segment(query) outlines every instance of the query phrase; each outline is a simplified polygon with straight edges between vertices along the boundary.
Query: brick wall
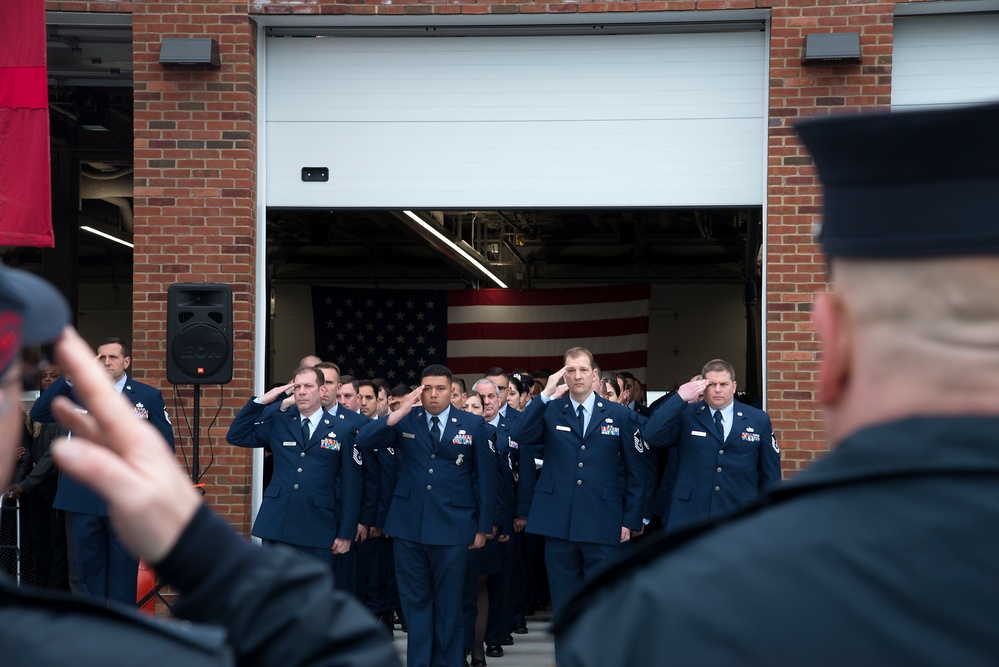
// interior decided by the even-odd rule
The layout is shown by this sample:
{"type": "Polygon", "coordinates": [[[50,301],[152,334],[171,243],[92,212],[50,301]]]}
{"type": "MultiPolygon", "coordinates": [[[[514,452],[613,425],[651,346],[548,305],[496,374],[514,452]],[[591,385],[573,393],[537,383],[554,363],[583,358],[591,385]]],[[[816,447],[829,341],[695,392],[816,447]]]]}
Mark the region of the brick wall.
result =
{"type": "MultiPolygon", "coordinates": [[[[133,11],[133,40],[135,79],[135,224],[133,329],[135,353],[140,359],[156,359],[156,364],[143,363],[148,381],[172,395],[174,389],[165,382],[165,323],[167,287],[174,282],[223,282],[233,288],[234,380],[220,391],[224,406],[213,429],[207,429],[219,406],[219,386],[204,386],[201,404],[201,467],[209,501],[241,531],[248,534],[251,472],[251,452],[232,448],[223,441],[230,421],[252,391],[255,281],[256,33],[243,5],[226,2],[136,2],[133,11]],[[219,42],[222,68],[163,66],[157,62],[163,37],[211,37],[219,42]]],[[[181,389],[182,411],[173,411],[179,446],[190,458],[193,411],[193,387],[181,389]]]]}
{"type": "Polygon", "coordinates": [[[768,152],[767,327],[766,354],[768,411],[780,433],[786,475],[792,474],[828,448],[822,433],[821,415],[816,402],[818,344],[811,321],[812,294],[825,289],[825,267],[812,240],[812,228],[821,211],[821,194],[810,156],[804,151],[791,126],[798,117],[890,106],[893,3],[833,4],[808,0],[773,2],[771,24],[769,124],[768,152]],[[862,63],[825,66],[801,65],[806,34],[841,31],[860,32],[862,63]]]}
{"type": "Polygon", "coordinates": [[[165,327],[167,287],[174,282],[220,282],[232,285],[234,296],[234,380],[221,391],[222,408],[214,429],[207,430],[220,404],[219,386],[203,387],[201,405],[200,465],[209,501],[243,533],[249,533],[251,465],[250,451],[236,450],[223,441],[228,425],[253,389],[253,347],[255,282],[256,33],[243,2],[48,2],[47,11],[132,13],[135,81],[134,142],[134,199],[133,356],[137,361],[136,378],[162,389],[174,423],[179,461],[189,465],[192,453],[193,387],[181,387],[176,395],[165,377],[165,327]],[[165,68],[157,62],[163,37],[213,37],[220,43],[222,68],[165,68]]]}
{"type": "MultiPolygon", "coordinates": [[[[250,455],[224,444],[224,433],[234,414],[252,392],[254,311],[256,88],[255,31],[249,18],[256,14],[520,14],[675,11],[764,8],[772,9],[769,99],[767,333],[768,408],[781,437],[787,472],[792,474],[825,449],[814,391],[818,344],[809,320],[812,293],[825,287],[824,267],[810,236],[822,203],[810,159],[795,138],[790,123],[802,116],[890,105],[893,3],[820,0],[717,0],[650,2],[558,2],[410,0],[207,2],[47,2],[47,10],[133,13],[135,65],[135,203],[134,354],[145,370],[142,379],[163,389],[171,405],[173,389],[164,380],[166,287],[173,282],[226,282],[234,287],[235,379],[221,391],[224,407],[212,432],[215,460],[206,476],[209,501],[246,534],[249,525],[250,455]],[[861,35],[863,61],[860,65],[801,66],[805,33],[857,30],[861,35]],[[215,37],[221,45],[222,69],[164,68],[157,63],[160,41],[165,37],[215,37]]],[[[181,390],[182,411],[174,417],[183,450],[190,454],[189,425],[192,410],[191,387],[181,390]]],[[[201,423],[206,428],[218,408],[218,387],[203,392],[201,423]]],[[[202,433],[202,469],[208,464],[209,448],[202,433]]]]}

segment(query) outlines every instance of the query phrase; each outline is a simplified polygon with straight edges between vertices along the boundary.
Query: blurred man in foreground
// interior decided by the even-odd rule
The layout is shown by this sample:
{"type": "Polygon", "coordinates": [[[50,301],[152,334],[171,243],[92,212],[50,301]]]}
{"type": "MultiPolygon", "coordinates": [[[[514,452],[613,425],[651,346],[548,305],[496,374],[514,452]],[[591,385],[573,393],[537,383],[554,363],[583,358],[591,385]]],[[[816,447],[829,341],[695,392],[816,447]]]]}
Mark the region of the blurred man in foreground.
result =
{"type": "Polygon", "coordinates": [[[20,435],[21,355],[23,346],[56,340],[56,355],[65,372],[73,378],[75,397],[90,411],[85,413],[63,396],[52,402],[57,417],[74,435],[54,442],[53,457],[66,474],[89,486],[108,502],[116,531],[129,550],[155,567],[159,576],[182,594],[172,611],[181,618],[213,626],[142,619],[126,606],[105,607],[77,598],[22,590],[0,577],[0,638],[5,666],[124,665],[206,665],[398,665],[397,656],[374,620],[350,597],[333,591],[327,567],[307,557],[282,549],[264,550],[247,544],[203,504],[156,429],[146,419],[137,419],[83,340],[68,326],[69,312],[64,300],[49,283],[24,272],[0,268],[0,484],[7,484],[20,435]]]}
{"type": "Polygon", "coordinates": [[[798,127],[825,185],[825,214],[819,239],[829,260],[830,292],[817,295],[812,313],[822,347],[816,389],[834,452],[739,514],[646,541],[626,562],[617,562],[555,622],[563,644],[561,667],[658,664],[753,665],[988,665],[999,655],[999,635],[994,628],[999,594],[999,388],[999,147],[999,105],[813,120],[798,127]]]}

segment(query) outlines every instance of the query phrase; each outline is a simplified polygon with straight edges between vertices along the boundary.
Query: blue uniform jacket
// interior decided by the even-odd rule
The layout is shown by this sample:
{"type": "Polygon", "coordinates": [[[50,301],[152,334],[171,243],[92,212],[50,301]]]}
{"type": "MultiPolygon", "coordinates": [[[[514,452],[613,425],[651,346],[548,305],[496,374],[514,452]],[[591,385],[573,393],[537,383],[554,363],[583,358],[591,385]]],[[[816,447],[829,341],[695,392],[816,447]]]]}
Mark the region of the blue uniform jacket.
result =
{"type": "Polygon", "coordinates": [[[515,501],[515,470],[518,466],[518,449],[510,446],[512,425],[505,418],[501,417],[496,426],[494,440],[497,452],[498,484],[496,509],[494,524],[499,526],[501,534],[513,534],[513,525],[515,501]]]}
{"type": "Polygon", "coordinates": [[[641,531],[651,489],[646,458],[649,454],[637,426],[634,413],[623,406],[598,398],[594,403],[594,411],[585,434],[580,433],[577,418],[567,396],[545,404],[539,399],[531,403],[514,424],[512,437],[519,445],[521,471],[534,467],[533,457],[544,458],[544,464],[535,485],[531,475],[521,475],[518,491],[518,516],[524,510],[524,498],[531,498],[526,531],[575,542],[619,544],[622,526],[641,531]]]}
{"type": "Polygon", "coordinates": [[[432,444],[423,407],[416,407],[391,428],[384,419],[373,421],[360,430],[357,442],[362,449],[392,447],[401,468],[384,528],[386,534],[420,544],[433,545],[460,545],[473,543],[476,532],[490,533],[492,529],[496,497],[496,475],[495,446],[491,439],[491,430],[481,417],[451,408],[449,421],[443,425],[441,443],[432,444]]]}
{"type": "MultiPolygon", "coordinates": [[[[126,374],[124,387],[121,394],[133,407],[133,413],[136,417],[147,419],[162,435],[172,450],[175,446],[174,433],[166,411],[164,400],[160,391],[148,385],[135,380],[126,374]]],[[[109,516],[108,508],[106,502],[81,484],[67,476],[61,476],[54,504],[55,508],[80,514],[100,516],[109,516]]],[[[78,403],[71,386],[64,377],[60,377],[36,400],[30,412],[30,419],[43,423],[53,423],[55,419],[52,409],[52,401],[58,396],[65,396],[78,403]]]]}
{"type": "MultiPolygon", "coordinates": [[[[763,411],[735,401],[733,408],[733,426],[726,441],[721,443],[709,407],[702,401],[687,405],[678,394],[673,394],[650,418],[645,430],[646,440],[653,446],[676,448],[677,460],[675,473],[675,480],[664,525],[671,530],[693,522],[716,517],[742,507],[772,485],[779,484],[781,477],[779,449],[769,416],[763,411]]],[[[672,481],[664,478],[664,484],[672,481]]]]}
{"type": "Polygon", "coordinates": [[[354,430],[325,412],[307,444],[302,442],[301,419],[298,409],[293,407],[286,412],[269,411],[267,417],[262,419],[266,407],[251,400],[234,419],[227,435],[228,443],[242,447],[262,447],[270,450],[274,459],[274,471],[253,526],[252,534],[259,538],[315,548],[330,548],[336,538],[354,540],[360,497],[361,459],[354,456],[354,430]],[[341,479],[342,494],[339,503],[336,497],[335,480],[341,479]]]}

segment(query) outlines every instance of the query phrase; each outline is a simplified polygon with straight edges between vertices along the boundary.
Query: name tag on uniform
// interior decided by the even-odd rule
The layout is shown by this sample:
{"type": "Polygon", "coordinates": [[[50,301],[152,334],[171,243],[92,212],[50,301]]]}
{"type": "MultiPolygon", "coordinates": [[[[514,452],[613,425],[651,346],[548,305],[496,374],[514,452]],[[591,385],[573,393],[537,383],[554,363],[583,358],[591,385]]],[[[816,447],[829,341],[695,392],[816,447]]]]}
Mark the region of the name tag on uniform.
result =
{"type": "Polygon", "coordinates": [[[569,427],[561,425],[556,425],[556,429],[559,430],[564,431],[571,432],[572,429],[569,427]]]}
{"type": "Polygon", "coordinates": [[[297,443],[293,441],[286,441],[281,444],[285,447],[293,447],[297,446],[297,443]]]}
{"type": "Polygon", "coordinates": [[[691,431],[690,435],[694,436],[701,437],[706,437],[706,432],[702,431],[691,431]]]}
{"type": "Polygon", "coordinates": [[[405,438],[415,439],[415,434],[412,433],[402,432],[402,437],[405,438]]]}

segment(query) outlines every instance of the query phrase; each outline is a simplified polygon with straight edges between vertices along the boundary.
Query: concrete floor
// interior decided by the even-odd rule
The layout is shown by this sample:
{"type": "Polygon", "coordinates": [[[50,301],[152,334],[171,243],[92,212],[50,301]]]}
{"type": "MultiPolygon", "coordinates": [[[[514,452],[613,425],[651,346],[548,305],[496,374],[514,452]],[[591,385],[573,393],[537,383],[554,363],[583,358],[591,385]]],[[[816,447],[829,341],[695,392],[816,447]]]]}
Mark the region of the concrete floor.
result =
{"type": "MultiPolygon", "coordinates": [[[[489,667],[551,667],[555,666],[553,637],[548,631],[551,618],[551,610],[546,610],[527,617],[528,635],[513,635],[514,645],[503,647],[505,656],[497,658],[485,657],[489,667]]],[[[394,643],[404,665],[406,656],[407,634],[399,630],[397,625],[394,635],[394,643]]]]}

